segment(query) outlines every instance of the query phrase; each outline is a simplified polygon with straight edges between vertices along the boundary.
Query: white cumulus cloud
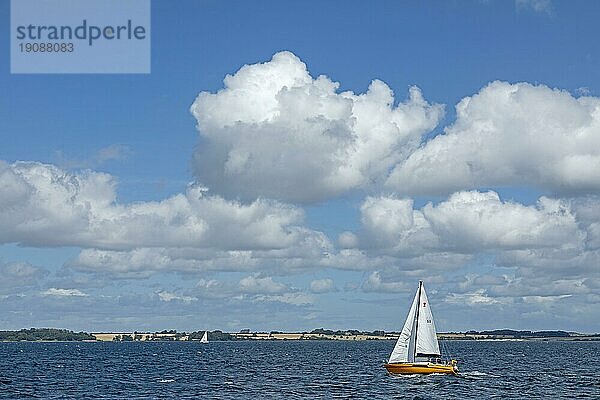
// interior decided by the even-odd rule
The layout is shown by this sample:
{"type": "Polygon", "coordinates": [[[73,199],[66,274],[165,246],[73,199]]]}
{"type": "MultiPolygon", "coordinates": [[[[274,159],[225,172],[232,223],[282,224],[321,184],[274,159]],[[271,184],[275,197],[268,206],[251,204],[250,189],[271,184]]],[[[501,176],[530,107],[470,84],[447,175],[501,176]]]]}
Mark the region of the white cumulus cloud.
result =
{"type": "Polygon", "coordinates": [[[324,75],[313,78],[302,61],[291,52],[279,52],[268,62],[244,66],[233,75],[227,75],[224,81],[225,87],[216,93],[201,92],[191,107],[191,112],[197,120],[201,141],[194,156],[194,170],[200,181],[227,197],[239,197],[246,199],[265,197],[291,201],[308,202],[322,200],[349,190],[368,186],[383,180],[390,169],[418,146],[422,135],[435,128],[443,113],[443,106],[427,104],[418,88],[411,87],[407,101],[396,105],[392,90],[383,82],[374,79],[365,93],[338,92],[339,84],[324,75]]]}
{"type": "Polygon", "coordinates": [[[528,185],[550,189],[557,192],[566,193],[597,192],[600,188],[600,99],[595,97],[574,97],[566,91],[551,89],[543,85],[536,86],[526,83],[513,84],[495,81],[489,84],[476,94],[465,98],[456,106],[457,118],[453,125],[445,129],[445,133],[432,139],[396,166],[386,184],[404,194],[437,194],[472,188],[528,185]]]}
{"type": "Polygon", "coordinates": [[[364,241],[366,245],[393,249],[400,254],[410,254],[412,250],[424,253],[436,251],[476,252],[488,249],[512,249],[565,246],[575,248],[581,245],[587,234],[581,230],[568,202],[541,197],[536,205],[528,206],[517,203],[502,201],[496,192],[463,191],[455,193],[446,200],[436,205],[429,203],[421,209],[413,209],[412,201],[383,196],[367,198],[361,208],[362,220],[365,232],[364,241]]]}
{"type": "Polygon", "coordinates": [[[185,192],[157,202],[141,202],[129,204],[119,204],[116,200],[116,180],[107,174],[90,171],[71,173],[50,165],[33,162],[18,162],[10,165],[0,163],[0,243],[15,243],[34,246],[78,246],[117,250],[125,250],[143,247],[175,247],[212,248],[228,250],[263,249],[283,249],[306,238],[308,230],[299,226],[304,215],[301,209],[275,201],[258,199],[248,204],[226,200],[218,196],[209,195],[204,187],[192,186],[185,192]]]}
{"type": "Polygon", "coordinates": [[[516,249],[520,248],[553,247],[568,245],[577,245],[582,239],[583,234],[579,232],[576,220],[567,203],[557,200],[541,197],[535,206],[525,206],[521,204],[501,201],[497,193],[491,192],[468,191],[455,193],[447,200],[435,206],[428,204],[423,209],[423,214],[431,226],[432,231],[438,236],[440,246],[462,249],[501,248],[516,249]]]}

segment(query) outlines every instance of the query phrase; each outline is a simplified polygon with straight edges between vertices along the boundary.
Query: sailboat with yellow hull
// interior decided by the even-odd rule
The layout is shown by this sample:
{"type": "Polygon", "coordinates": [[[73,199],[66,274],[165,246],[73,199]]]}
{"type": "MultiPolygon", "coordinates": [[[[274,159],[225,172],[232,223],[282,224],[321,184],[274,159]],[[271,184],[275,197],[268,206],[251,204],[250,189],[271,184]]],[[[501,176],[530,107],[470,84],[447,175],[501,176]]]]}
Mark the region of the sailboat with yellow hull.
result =
{"type": "Polygon", "coordinates": [[[385,367],[388,372],[394,374],[429,374],[433,373],[450,374],[458,374],[458,368],[456,360],[446,362],[442,361],[433,317],[422,280],[418,289],[413,301],[408,315],[400,335],[385,367]]]}

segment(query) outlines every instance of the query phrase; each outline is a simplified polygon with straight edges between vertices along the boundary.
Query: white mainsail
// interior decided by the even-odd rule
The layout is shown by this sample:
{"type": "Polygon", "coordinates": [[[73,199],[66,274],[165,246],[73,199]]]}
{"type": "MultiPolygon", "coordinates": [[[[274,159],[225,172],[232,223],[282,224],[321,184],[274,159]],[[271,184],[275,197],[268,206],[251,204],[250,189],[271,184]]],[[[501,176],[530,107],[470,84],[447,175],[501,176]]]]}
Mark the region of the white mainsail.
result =
{"type": "Polygon", "coordinates": [[[202,343],[208,343],[208,337],[207,333],[208,333],[206,330],[203,336],[200,341],[202,343]]]}
{"type": "Polygon", "coordinates": [[[415,344],[413,332],[415,331],[417,305],[418,299],[418,290],[414,298],[406,320],[402,330],[390,357],[388,363],[394,363],[414,361],[414,348],[415,344]],[[412,360],[410,360],[410,355],[413,355],[412,360]]]}
{"type": "Polygon", "coordinates": [[[419,304],[416,341],[416,357],[439,357],[441,353],[439,348],[435,326],[431,310],[423,284],[421,282],[421,296],[419,304]]]}
{"type": "Polygon", "coordinates": [[[388,363],[398,363],[415,362],[416,357],[439,357],[440,353],[433,318],[425,290],[422,282],[420,282],[402,331],[390,356],[388,363]]]}

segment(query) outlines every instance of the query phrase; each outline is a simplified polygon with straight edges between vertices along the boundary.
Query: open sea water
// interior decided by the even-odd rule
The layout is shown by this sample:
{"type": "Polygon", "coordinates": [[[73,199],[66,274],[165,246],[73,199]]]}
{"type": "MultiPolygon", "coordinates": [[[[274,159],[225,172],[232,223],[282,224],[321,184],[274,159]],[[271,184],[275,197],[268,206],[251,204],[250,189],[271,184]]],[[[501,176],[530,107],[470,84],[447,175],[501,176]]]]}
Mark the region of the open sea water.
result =
{"type": "Polygon", "coordinates": [[[206,344],[195,342],[113,343],[109,342],[85,343],[0,343],[0,398],[85,399],[299,399],[504,399],[600,399],[600,342],[468,341],[451,341],[444,344],[451,354],[459,360],[460,375],[390,376],[382,366],[394,346],[394,341],[369,341],[355,342],[333,341],[247,341],[243,342],[213,342],[206,344]]]}

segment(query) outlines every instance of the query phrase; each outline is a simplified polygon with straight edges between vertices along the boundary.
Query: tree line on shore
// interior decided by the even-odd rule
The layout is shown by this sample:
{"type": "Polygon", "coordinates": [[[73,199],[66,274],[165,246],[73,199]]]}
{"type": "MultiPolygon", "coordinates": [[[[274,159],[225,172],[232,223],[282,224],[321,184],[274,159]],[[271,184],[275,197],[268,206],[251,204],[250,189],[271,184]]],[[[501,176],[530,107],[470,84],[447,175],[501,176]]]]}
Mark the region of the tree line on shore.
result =
{"type": "Polygon", "coordinates": [[[0,331],[0,341],[72,341],[95,340],[96,338],[91,334],[84,332],[75,332],[65,329],[43,328],[31,328],[29,329],[23,329],[16,331],[0,331]]]}

